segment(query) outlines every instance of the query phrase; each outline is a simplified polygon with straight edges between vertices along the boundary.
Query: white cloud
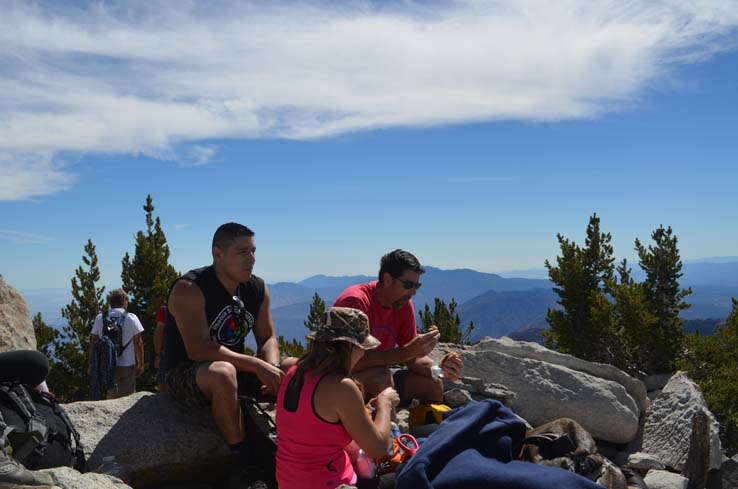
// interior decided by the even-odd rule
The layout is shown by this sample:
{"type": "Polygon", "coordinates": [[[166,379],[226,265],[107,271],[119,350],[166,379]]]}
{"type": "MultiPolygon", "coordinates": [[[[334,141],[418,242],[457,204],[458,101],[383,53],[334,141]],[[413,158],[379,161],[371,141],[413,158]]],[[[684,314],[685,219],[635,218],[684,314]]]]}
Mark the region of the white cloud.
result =
{"type": "Polygon", "coordinates": [[[53,238],[48,237],[14,230],[0,229],[0,239],[7,240],[17,244],[43,244],[53,240],[53,238]]]}
{"type": "Polygon", "coordinates": [[[32,198],[49,194],[69,188],[74,183],[75,178],[64,171],[64,165],[58,161],[53,161],[51,152],[38,152],[4,151],[0,150],[0,201],[9,201],[32,198]]]}
{"type": "MultiPolygon", "coordinates": [[[[655,86],[675,64],[698,62],[716,52],[733,48],[738,20],[738,0],[565,0],[558,2],[539,0],[458,1],[449,3],[291,2],[285,4],[229,1],[209,2],[152,1],[148,2],[95,2],[83,9],[56,2],[34,4],[18,1],[5,6],[0,22],[0,154],[0,172],[19,155],[55,155],[59,152],[143,154],[201,165],[213,159],[217,148],[201,141],[234,138],[310,138],[381,127],[434,125],[473,121],[506,120],[552,121],[595,116],[633,104],[645,89],[655,86]]],[[[69,177],[52,165],[47,160],[48,174],[37,164],[28,171],[44,183],[32,194],[0,183],[0,200],[44,194],[43,188],[58,190],[70,184],[69,177]]],[[[12,170],[26,168],[20,162],[12,170]]]]}

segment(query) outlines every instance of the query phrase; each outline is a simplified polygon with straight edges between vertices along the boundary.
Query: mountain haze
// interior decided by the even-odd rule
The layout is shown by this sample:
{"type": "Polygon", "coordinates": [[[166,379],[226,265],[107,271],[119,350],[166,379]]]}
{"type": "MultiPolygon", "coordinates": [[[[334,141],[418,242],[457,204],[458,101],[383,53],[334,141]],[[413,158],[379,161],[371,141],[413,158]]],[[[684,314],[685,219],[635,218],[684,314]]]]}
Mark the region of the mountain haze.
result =
{"type": "MultiPolygon", "coordinates": [[[[448,303],[455,298],[463,328],[471,321],[475,322],[474,340],[487,336],[497,337],[518,332],[523,336],[535,337],[539,329],[546,326],[545,315],[547,309],[556,307],[557,297],[551,289],[551,283],[545,279],[505,277],[498,274],[479,272],[469,269],[445,270],[426,265],[426,272],[421,278],[422,285],[413,299],[417,311],[421,311],[426,303],[433,308],[434,298],[439,297],[448,303]]],[[[303,322],[307,316],[314,294],[318,293],[329,307],[343,289],[352,284],[368,282],[376,279],[371,275],[335,276],[315,275],[296,283],[284,282],[269,284],[272,312],[277,334],[303,340],[306,333],[303,322]]],[[[722,261],[718,257],[709,260],[685,263],[682,287],[692,286],[693,292],[686,300],[693,306],[682,312],[682,317],[689,320],[702,319],[725,319],[731,310],[731,298],[738,295],[738,262],[722,261]]],[[[60,312],[72,297],[66,289],[33,289],[21,291],[28,302],[31,314],[41,312],[47,324],[60,328],[63,323],[60,312]]],[[[640,268],[634,267],[634,276],[640,268]]]]}

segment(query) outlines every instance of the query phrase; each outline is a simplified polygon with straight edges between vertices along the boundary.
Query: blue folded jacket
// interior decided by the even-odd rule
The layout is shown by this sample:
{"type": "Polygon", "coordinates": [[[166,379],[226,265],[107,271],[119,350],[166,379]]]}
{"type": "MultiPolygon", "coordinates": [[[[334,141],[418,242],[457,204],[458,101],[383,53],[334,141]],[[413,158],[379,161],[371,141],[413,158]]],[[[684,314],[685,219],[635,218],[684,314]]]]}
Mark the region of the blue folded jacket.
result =
{"type": "Polygon", "coordinates": [[[397,479],[397,489],[462,489],[466,488],[507,489],[603,489],[601,485],[577,474],[562,469],[514,460],[514,451],[522,442],[525,435],[525,425],[510,409],[495,400],[472,401],[449,416],[435,432],[431,434],[402,470],[397,479]]]}

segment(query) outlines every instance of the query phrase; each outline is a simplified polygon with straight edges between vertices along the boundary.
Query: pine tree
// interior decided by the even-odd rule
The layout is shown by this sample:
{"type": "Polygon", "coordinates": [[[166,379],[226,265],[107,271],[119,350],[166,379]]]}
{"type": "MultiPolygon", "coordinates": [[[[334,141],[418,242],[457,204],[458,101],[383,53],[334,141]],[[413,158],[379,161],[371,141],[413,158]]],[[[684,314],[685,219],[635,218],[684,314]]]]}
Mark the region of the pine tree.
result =
{"type": "Polygon", "coordinates": [[[56,360],[49,374],[49,383],[59,399],[65,402],[87,400],[89,388],[89,341],[94,320],[104,305],[103,297],[104,287],[97,287],[100,277],[96,249],[90,239],[84,247],[85,254],[82,258],[85,267],[79,266],[71,280],[72,292],[72,301],[60,311],[67,322],[61,334],[53,341],[54,355],[56,360]]]}
{"type": "MultiPolygon", "coordinates": [[[[121,279],[123,288],[130,295],[128,311],[137,315],[144,327],[143,337],[145,358],[153,358],[153,336],[156,324],[155,319],[158,308],[167,301],[169,289],[179,275],[169,263],[170,252],[165,235],[162,229],[159,217],[153,218],[154,207],[149,194],[143,209],[146,214],[146,231],[138,231],[136,235],[135,253],[132,259],[127,252],[123,257],[121,279]]],[[[145,373],[138,382],[138,388],[153,390],[156,384],[155,379],[156,373],[152,366],[147,363],[145,373]]]]}
{"type": "Polygon", "coordinates": [[[642,374],[646,372],[651,354],[649,343],[650,332],[654,325],[655,318],[649,309],[645,296],[643,284],[635,282],[631,276],[631,271],[627,265],[627,260],[624,259],[618,269],[620,280],[619,284],[612,283],[609,288],[612,294],[613,302],[613,311],[618,339],[618,351],[617,360],[611,363],[634,374],[642,374]]]}
{"type": "Polygon", "coordinates": [[[665,228],[660,226],[650,235],[656,245],[650,245],[646,249],[637,238],[634,246],[639,255],[639,264],[646,274],[646,278],[643,284],[644,296],[655,321],[654,327],[650,329],[648,337],[649,341],[650,359],[645,367],[648,373],[666,373],[674,370],[674,362],[681,352],[684,326],[679,316],[680,311],[690,307],[683,299],[691,293],[691,289],[680,289],[679,279],[682,275],[682,264],[677,244],[677,238],[673,233],[671,227],[665,228]]]}
{"type": "Polygon", "coordinates": [[[35,335],[37,347],[37,350],[45,355],[51,364],[52,364],[54,356],[53,349],[53,343],[57,341],[60,333],[55,329],[47,325],[44,321],[40,312],[32,318],[32,323],[35,335]]]}
{"type": "Polygon", "coordinates": [[[324,316],[326,309],[325,301],[321,298],[317,292],[313,295],[313,302],[311,303],[309,313],[307,319],[303,322],[306,328],[311,331],[315,331],[323,321],[324,316]]]}
{"type": "Polygon", "coordinates": [[[688,371],[689,375],[700,387],[710,410],[714,413],[720,424],[720,435],[722,443],[730,456],[738,450],[738,354],[738,301],[734,298],[731,312],[723,326],[717,328],[712,336],[702,336],[698,333],[685,335],[685,353],[677,362],[678,369],[688,371]]]}
{"type": "Polygon", "coordinates": [[[301,342],[296,339],[289,341],[284,338],[281,334],[278,338],[278,343],[281,356],[295,357],[299,357],[303,355],[306,351],[304,347],[301,342]]]}
{"type": "Polygon", "coordinates": [[[462,333],[461,326],[461,320],[456,310],[457,304],[453,297],[448,305],[441,298],[434,298],[434,309],[432,313],[429,306],[426,304],[423,311],[418,312],[421,322],[420,332],[425,333],[433,324],[437,327],[440,333],[439,341],[460,344],[469,344],[471,335],[474,329],[474,325],[472,321],[462,333]]]}
{"type": "Polygon", "coordinates": [[[547,342],[562,352],[571,354],[587,360],[601,361],[602,348],[606,346],[611,339],[612,319],[607,315],[611,312],[607,305],[608,283],[613,283],[614,273],[611,240],[611,234],[600,232],[600,219],[594,213],[590,218],[586,233],[587,237],[583,248],[559,234],[557,235],[562,255],[557,257],[557,266],[552,266],[547,259],[544,264],[548,270],[550,279],[554,284],[553,290],[559,295],[558,303],[563,309],[548,309],[547,320],[551,327],[550,331],[544,333],[547,342]]]}

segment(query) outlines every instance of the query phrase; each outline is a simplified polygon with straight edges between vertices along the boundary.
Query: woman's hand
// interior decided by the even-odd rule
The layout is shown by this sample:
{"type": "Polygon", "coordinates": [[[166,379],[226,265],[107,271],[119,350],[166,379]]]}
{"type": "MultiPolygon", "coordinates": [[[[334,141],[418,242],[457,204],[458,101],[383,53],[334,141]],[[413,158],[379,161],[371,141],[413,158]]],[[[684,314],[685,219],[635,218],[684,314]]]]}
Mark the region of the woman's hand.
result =
{"type": "Polygon", "coordinates": [[[400,398],[396,390],[392,387],[387,387],[378,394],[376,404],[379,405],[382,403],[387,403],[390,408],[396,407],[400,403],[400,398]]]}

